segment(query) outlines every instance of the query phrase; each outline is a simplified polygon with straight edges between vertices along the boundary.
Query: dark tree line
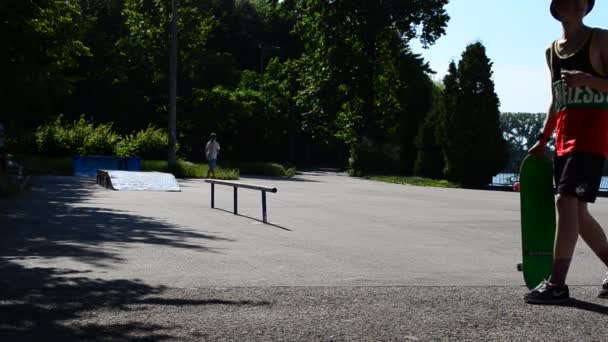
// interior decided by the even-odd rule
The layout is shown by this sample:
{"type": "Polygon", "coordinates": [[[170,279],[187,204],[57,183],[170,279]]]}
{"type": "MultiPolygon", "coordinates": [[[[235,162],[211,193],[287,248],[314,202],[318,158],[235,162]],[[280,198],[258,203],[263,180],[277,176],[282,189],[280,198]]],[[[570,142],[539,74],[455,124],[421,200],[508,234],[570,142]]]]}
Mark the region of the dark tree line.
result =
{"type": "MultiPolygon", "coordinates": [[[[492,80],[491,64],[481,43],[471,44],[440,85],[433,82],[430,66],[409,47],[415,38],[428,46],[444,35],[449,18],[445,10],[448,0],[405,1],[307,0],[179,0],[178,140],[182,159],[201,160],[200,148],[210,132],[216,132],[223,143],[223,158],[237,160],[268,160],[292,164],[349,166],[355,173],[400,173],[452,179],[468,186],[481,186],[507,163],[507,149],[499,125],[498,101],[492,80]]],[[[98,123],[112,122],[117,133],[126,134],[151,126],[167,128],[169,45],[171,0],[4,0],[0,5],[0,33],[9,45],[1,62],[6,73],[0,85],[3,114],[12,150],[23,153],[35,152],[34,131],[60,114],[68,121],[85,117],[98,123]]]]}

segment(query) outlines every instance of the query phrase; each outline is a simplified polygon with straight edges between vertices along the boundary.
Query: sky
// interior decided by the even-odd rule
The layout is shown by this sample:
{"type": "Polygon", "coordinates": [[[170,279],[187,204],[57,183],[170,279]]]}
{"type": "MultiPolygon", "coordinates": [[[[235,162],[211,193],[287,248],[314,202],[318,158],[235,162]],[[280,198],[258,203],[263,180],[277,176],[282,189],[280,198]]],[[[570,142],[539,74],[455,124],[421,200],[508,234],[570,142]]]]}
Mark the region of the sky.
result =
{"type": "MultiPolygon", "coordinates": [[[[560,23],[553,19],[549,11],[550,0],[451,0],[447,7],[447,11],[451,18],[446,29],[446,34],[428,49],[423,49],[418,42],[413,45],[414,50],[422,55],[436,73],[433,78],[439,80],[446,74],[449,63],[453,60],[458,61],[469,42],[481,41],[486,47],[488,56],[493,63],[494,79],[497,94],[501,100],[501,112],[546,112],[550,103],[550,78],[545,59],[545,51],[552,41],[559,38],[562,32],[560,23]]],[[[594,9],[585,19],[585,23],[590,26],[608,29],[608,0],[597,0],[594,9]]]]}

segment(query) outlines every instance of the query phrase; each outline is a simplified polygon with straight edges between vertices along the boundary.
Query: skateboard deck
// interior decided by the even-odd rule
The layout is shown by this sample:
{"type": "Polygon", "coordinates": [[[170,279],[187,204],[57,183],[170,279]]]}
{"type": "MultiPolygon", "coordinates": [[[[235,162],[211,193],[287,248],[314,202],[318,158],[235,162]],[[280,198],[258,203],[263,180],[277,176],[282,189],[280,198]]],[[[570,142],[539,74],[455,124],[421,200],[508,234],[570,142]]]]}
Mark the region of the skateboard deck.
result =
{"type": "Polygon", "coordinates": [[[534,288],[551,275],[556,223],[552,162],[546,158],[539,158],[532,156],[527,156],[522,163],[520,171],[520,200],[523,262],[521,267],[526,285],[530,289],[534,288]]]}

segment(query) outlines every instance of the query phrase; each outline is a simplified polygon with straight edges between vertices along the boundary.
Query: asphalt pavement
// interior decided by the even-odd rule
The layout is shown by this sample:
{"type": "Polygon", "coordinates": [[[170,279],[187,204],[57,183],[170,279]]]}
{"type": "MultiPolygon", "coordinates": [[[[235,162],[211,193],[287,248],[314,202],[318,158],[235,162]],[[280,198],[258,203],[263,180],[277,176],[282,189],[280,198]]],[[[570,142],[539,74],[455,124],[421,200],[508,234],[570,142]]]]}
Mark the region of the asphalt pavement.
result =
{"type": "MultiPolygon", "coordinates": [[[[568,279],[575,302],[563,307],[543,307],[524,304],[522,298],[526,292],[521,274],[514,267],[521,259],[518,195],[510,192],[426,188],[380,183],[332,173],[310,172],[292,179],[242,178],[244,182],[278,187],[278,194],[268,194],[269,224],[262,224],[260,192],[248,190],[239,191],[239,215],[232,214],[232,188],[216,187],[216,209],[210,209],[210,186],[199,180],[180,180],[181,192],[117,192],[98,187],[92,180],[72,177],[36,177],[31,193],[18,200],[0,201],[0,340],[7,340],[165,340],[188,341],[245,340],[316,341],[371,340],[420,341],[451,340],[558,341],[604,341],[607,333],[608,301],[595,298],[606,269],[581,240],[568,279]]],[[[608,199],[601,198],[590,208],[600,223],[608,223],[608,199]]]]}

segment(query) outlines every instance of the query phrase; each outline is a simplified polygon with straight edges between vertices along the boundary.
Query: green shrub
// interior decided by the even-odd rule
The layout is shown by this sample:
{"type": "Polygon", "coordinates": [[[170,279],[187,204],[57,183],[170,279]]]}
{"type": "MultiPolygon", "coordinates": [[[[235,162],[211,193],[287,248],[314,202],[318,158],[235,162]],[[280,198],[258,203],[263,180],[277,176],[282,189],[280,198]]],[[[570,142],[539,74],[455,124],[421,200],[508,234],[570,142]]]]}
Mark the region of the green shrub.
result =
{"type": "Polygon", "coordinates": [[[115,133],[112,128],[112,124],[102,124],[92,129],[84,130],[86,135],[81,146],[76,149],[79,155],[113,155],[115,147],[121,140],[121,137],[115,133]]]}
{"type": "MultiPolygon", "coordinates": [[[[206,178],[208,169],[207,164],[199,164],[181,160],[178,160],[176,168],[172,170],[169,169],[167,161],[159,160],[142,160],[142,170],[145,171],[172,172],[176,177],[183,178],[206,178]]],[[[217,168],[215,173],[217,179],[228,180],[235,180],[239,179],[239,170],[226,168],[217,168]]]]}
{"type": "Polygon", "coordinates": [[[430,187],[453,188],[457,188],[461,187],[458,184],[446,181],[447,180],[436,180],[428,178],[418,177],[394,176],[370,176],[365,178],[367,178],[372,180],[390,183],[411,185],[415,186],[430,187]]]}
{"type": "Polygon", "coordinates": [[[68,156],[76,154],[83,155],[113,155],[116,144],[121,140],[120,136],[115,133],[112,126],[112,123],[96,125],[92,122],[88,122],[83,115],[78,120],[71,123],[65,122],[60,114],[55,120],[39,127],[35,134],[38,151],[48,156],[68,156]]]}
{"type": "Polygon", "coordinates": [[[290,168],[286,170],[286,176],[292,178],[290,177],[295,177],[296,173],[297,172],[295,166],[294,168],[290,168]]]}
{"type": "Polygon", "coordinates": [[[230,167],[239,169],[241,174],[258,175],[262,176],[279,177],[290,177],[295,176],[295,170],[294,168],[291,176],[286,169],[282,165],[274,163],[260,162],[240,162],[238,163],[227,163],[230,167]]]}
{"type": "Polygon", "coordinates": [[[372,174],[384,174],[397,173],[399,169],[399,147],[387,144],[383,146],[377,145],[369,139],[363,138],[360,143],[351,148],[351,157],[349,161],[350,173],[353,176],[360,176],[372,174]]]}
{"type": "Polygon", "coordinates": [[[116,145],[116,154],[121,157],[132,156],[137,156],[146,159],[163,159],[167,157],[168,151],[168,134],[163,130],[150,125],[144,130],[139,131],[134,135],[128,135],[116,145]]]}
{"type": "Polygon", "coordinates": [[[23,166],[25,174],[36,175],[63,175],[68,176],[73,174],[73,169],[72,158],[68,157],[60,157],[62,158],[54,157],[40,156],[20,155],[14,157],[14,160],[22,166],[23,166]]]}
{"type": "Polygon", "coordinates": [[[38,151],[48,155],[54,155],[52,156],[60,155],[64,156],[70,154],[70,147],[67,141],[65,130],[62,123],[62,116],[60,115],[54,121],[38,127],[35,134],[36,143],[38,151]]]}

